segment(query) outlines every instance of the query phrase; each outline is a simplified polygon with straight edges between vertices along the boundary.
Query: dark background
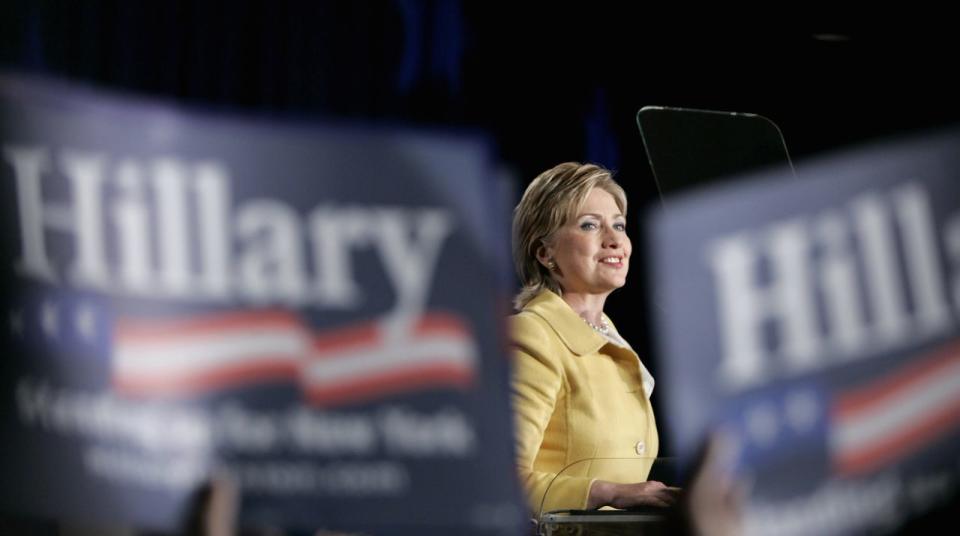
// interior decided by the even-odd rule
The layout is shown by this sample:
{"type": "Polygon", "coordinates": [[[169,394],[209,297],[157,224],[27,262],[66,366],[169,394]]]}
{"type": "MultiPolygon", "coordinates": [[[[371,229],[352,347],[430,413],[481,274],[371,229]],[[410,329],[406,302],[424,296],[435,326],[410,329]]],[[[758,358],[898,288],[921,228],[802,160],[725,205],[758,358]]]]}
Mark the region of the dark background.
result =
{"type": "Polygon", "coordinates": [[[657,365],[645,313],[641,216],[657,195],[635,120],[636,111],[646,104],[759,113],[778,123],[795,164],[814,155],[869,141],[910,135],[960,122],[954,39],[949,31],[928,26],[908,28],[904,20],[863,32],[811,23],[806,29],[787,29],[769,22],[731,23],[707,18],[692,27],[696,13],[654,14],[642,3],[617,2],[581,4],[390,0],[297,2],[96,0],[80,2],[7,0],[0,9],[0,65],[7,71],[44,75],[208,111],[304,122],[332,120],[480,130],[489,134],[505,169],[516,179],[516,195],[539,172],[567,160],[593,161],[614,169],[629,195],[635,252],[630,286],[611,297],[607,310],[656,373],[657,365]]]}

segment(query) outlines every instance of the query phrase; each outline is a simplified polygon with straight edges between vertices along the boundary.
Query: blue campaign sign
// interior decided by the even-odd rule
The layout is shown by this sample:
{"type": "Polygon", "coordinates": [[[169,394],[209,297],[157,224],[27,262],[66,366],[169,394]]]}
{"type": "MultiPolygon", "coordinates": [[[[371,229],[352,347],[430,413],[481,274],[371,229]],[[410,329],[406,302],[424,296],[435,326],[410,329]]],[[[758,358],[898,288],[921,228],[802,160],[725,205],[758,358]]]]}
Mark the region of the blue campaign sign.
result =
{"type": "Polygon", "coordinates": [[[181,526],[193,491],[224,467],[242,488],[242,525],[370,530],[377,532],[512,534],[518,530],[522,510],[514,475],[503,329],[505,225],[490,225],[491,214],[508,221],[490,177],[490,156],[483,140],[475,136],[350,127],[289,126],[200,115],[77,89],[10,77],[0,79],[2,263],[3,360],[0,506],[6,512],[168,529],[181,526]]]}
{"type": "Polygon", "coordinates": [[[650,216],[650,253],[667,416],[665,424],[681,456],[690,459],[709,430],[720,430],[729,441],[732,469],[750,489],[743,522],[748,534],[829,534],[891,529],[906,520],[955,498],[960,488],[960,260],[960,132],[953,131],[824,158],[798,170],[798,180],[788,171],[770,170],[735,183],[677,198],[650,216]]]}

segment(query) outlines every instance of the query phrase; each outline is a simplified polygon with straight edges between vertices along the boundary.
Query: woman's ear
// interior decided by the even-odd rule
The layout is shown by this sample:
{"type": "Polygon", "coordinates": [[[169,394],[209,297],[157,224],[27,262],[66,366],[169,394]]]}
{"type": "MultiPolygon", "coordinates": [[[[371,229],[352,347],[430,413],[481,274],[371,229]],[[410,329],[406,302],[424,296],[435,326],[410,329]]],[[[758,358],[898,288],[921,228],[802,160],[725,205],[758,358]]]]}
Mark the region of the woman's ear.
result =
{"type": "Polygon", "coordinates": [[[553,259],[552,249],[543,243],[537,248],[536,252],[536,256],[539,262],[550,270],[552,270],[556,267],[556,263],[553,259]]]}

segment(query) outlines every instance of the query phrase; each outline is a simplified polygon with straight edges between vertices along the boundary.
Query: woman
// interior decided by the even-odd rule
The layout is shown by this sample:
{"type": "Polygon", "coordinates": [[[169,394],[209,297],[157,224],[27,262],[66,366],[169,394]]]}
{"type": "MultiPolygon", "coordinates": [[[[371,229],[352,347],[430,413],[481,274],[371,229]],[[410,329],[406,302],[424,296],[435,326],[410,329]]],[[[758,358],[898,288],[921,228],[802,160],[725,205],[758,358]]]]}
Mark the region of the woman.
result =
{"type": "Polygon", "coordinates": [[[514,212],[513,231],[514,261],[523,286],[514,304],[520,312],[512,318],[512,335],[516,352],[513,385],[519,472],[534,514],[560,509],[626,508],[644,505],[667,506],[675,501],[678,490],[646,479],[658,451],[658,435],[649,397],[655,383],[640,360],[602,311],[610,292],[625,285],[632,245],[626,233],[626,197],[607,170],[591,164],[563,163],[539,175],[527,189],[514,212]]]}

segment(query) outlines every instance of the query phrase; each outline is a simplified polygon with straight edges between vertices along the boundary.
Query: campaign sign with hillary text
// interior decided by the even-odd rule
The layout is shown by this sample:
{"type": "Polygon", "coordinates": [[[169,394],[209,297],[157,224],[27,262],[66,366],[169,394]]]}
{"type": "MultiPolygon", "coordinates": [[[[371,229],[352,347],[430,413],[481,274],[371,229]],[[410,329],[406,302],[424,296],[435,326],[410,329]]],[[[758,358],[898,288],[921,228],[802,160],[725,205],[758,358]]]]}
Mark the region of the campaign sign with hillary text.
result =
{"type": "Polygon", "coordinates": [[[798,179],[788,170],[755,175],[739,182],[673,199],[650,219],[654,298],[666,409],[665,424],[681,456],[690,460],[708,430],[717,430],[734,472],[749,491],[743,519],[746,534],[831,534],[894,530],[905,521],[955,499],[960,485],[960,132],[949,132],[821,159],[798,169],[798,179]]]}
{"type": "Polygon", "coordinates": [[[370,530],[375,532],[512,533],[521,517],[513,473],[502,326],[504,230],[486,145],[477,137],[349,127],[284,126],[180,112],[152,104],[9,77],[2,79],[0,176],[3,253],[2,475],[2,508],[8,513],[169,529],[182,525],[193,492],[218,471],[226,471],[242,489],[241,523],[263,526],[370,530]]]}

